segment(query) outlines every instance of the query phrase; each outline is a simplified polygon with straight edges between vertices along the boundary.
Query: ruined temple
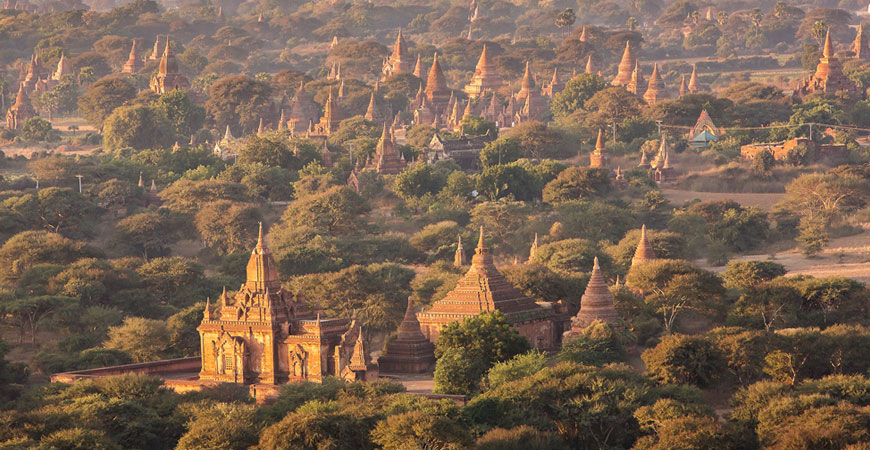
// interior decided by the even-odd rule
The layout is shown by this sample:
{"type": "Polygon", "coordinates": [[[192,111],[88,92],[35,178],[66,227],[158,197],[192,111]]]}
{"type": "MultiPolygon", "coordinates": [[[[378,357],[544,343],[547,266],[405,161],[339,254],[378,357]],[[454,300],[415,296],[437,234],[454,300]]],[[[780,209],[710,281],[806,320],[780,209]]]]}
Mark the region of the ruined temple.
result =
{"type": "Polygon", "coordinates": [[[590,168],[608,168],[609,164],[609,157],[606,153],[603,138],[603,131],[599,129],[597,138],[595,148],[590,155],[590,168]]]}
{"type": "Polygon", "coordinates": [[[518,123],[541,120],[546,113],[548,102],[536,87],[535,79],[531,72],[529,63],[527,60],[521,84],[521,88],[514,97],[516,102],[521,106],[515,117],[514,123],[518,123]]]}
{"type": "Polygon", "coordinates": [[[23,83],[19,88],[15,103],[7,110],[6,119],[6,128],[15,130],[20,129],[24,122],[24,121],[37,115],[25,91],[23,83]]]}
{"type": "Polygon", "coordinates": [[[138,39],[133,39],[133,41],[129,55],[128,59],[125,63],[122,69],[122,73],[133,74],[139,72],[144,66],[144,61],[137,56],[137,45],[138,39]]]}
{"type": "Polygon", "coordinates": [[[403,155],[397,149],[395,144],[394,137],[384,122],[382,134],[377,144],[376,151],[374,157],[366,166],[366,168],[375,169],[379,174],[394,175],[400,173],[404,170],[407,165],[403,155]]]}
{"type": "Polygon", "coordinates": [[[812,76],[807,77],[800,81],[794,92],[794,97],[800,97],[817,92],[828,94],[833,94],[837,92],[844,92],[859,95],[861,94],[861,90],[852,80],[845,76],[842,65],[838,59],[834,56],[834,52],[830,34],[830,30],[826,35],[823,51],[823,55],[820,59],[815,72],[812,76]]]}
{"type": "Polygon", "coordinates": [[[257,244],[246,267],[247,280],[231,298],[225,290],[214,308],[207,302],[202,322],[197,329],[200,335],[202,365],[198,380],[252,384],[279,384],[294,380],[321,381],[324,376],[335,376],[350,380],[369,380],[378,377],[378,365],[372,362],[367,351],[363,331],[355,319],[320,318],[320,314],[313,313],[303,299],[284,290],[280,285],[276,264],[264,240],[261,226],[257,244]]]}
{"type": "Polygon", "coordinates": [[[313,100],[312,96],[303,88],[304,84],[300,81],[299,86],[294,95],[294,100],[287,123],[287,127],[293,135],[303,134],[307,132],[313,123],[317,122],[319,115],[319,107],[313,100]]]}
{"type": "Polygon", "coordinates": [[[383,64],[382,72],[384,80],[392,76],[402,74],[411,74],[414,70],[415,62],[408,53],[407,46],[403,37],[402,30],[399,29],[397,37],[393,47],[392,53],[388,60],[383,64]]]}
{"type": "Polygon", "coordinates": [[[504,314],[515,330],[529,341],[533,348],[542,349],[555,349],[559,346],[564,319],[559,311],[550,304],[539,304],[511,284],[496,268],[490,250],[485,241],[483,228],[481,227],[479,241],[468,272],[460,279],[455,287],[441,300],[434,303],[430,309],[417,313],[417,318],[426,337],[434,343],[437,339],[441,329],[449,323],[462,320],[486,312],[499,311],[504,314]]]}

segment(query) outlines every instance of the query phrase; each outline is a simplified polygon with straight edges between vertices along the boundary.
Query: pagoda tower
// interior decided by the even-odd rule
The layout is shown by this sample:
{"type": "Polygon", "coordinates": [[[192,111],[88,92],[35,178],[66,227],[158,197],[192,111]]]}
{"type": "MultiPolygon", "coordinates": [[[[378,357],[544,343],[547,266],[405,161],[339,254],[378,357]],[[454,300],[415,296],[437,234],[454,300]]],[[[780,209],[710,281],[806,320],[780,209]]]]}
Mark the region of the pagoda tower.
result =
{"type": "Polygon", "coordinates": [[[375,97],[375,89],[371,93],[370,101],[364,116],[366,120],[377,123],[378,122],[383,122],[386,118],[375,97]]]}
{"type": "Polygon", "coordinates": [[[160,59],[161,37],[158,33],[155,38],[155,42],[153,47],[152,52],[148,57],[148,60],[153,61],[157,61],[160,59]]]}
{"type": "Polygon", "coordinates": [[[646,229],[645,224],[642,226],[640,238],[633,257],[631,261],[631,266],[632,268],[640,264],[655,260],[656,256],[652,247],[647,240],[646,229]]]}
{"type": "Polygon", "coordinates": [[[681,74],[681,82],[678,95],[678,98],[682,98],[684,96],[688,93],[688,91],[685,74],[681,74]]]}
{"type": "Polygon", "coordinates": [[[141,59],[137,57],[137,52],[138,40],[134,38],[129,55],[128,59],[125,63],[122,69],[122,73],[133,74],[139,72],[144,67],[144,63],[141,59]]]}
{"type": "Polygon", "coordinates": [[[178,66],[175,56],[171,49],[170,40],[167,35],[165,50],[160,60],[157,74],[151,79],[150,86],[151,90],[160,95],[173,90],[186,90],[190,87],[188,79],[179,73],[178,66]]]}
{"type": "Polygon", "coordinates": [[[618,67],[618,72],[611,84],[614,86],[627,86],[631,80],[632,69],[635,67],[637,58],[633,47],[630,40],[627,40],[623,55],[618,67]]]}
{"type": "Polygon", "coordinates": [[[536,254],[537,251],[539,247],[539,244],[538,233],[535,233],[535,236],[532,244],[530,248],[530,252],[528,260],[529,263],[531,263],[536,254]]]}
{"type": "Polygon", "coordinates": [[[29,93],[35,89],[37,83],[40,79],[40,69],[38,61],[34,54],[33,56],[32,54],[23,82],[24,89],[29,93]]]}
{"type": "Polygon", "coordinates": [[[20,129],[24,122],[24,121],[37,115],[31,104],[30,100],[25,91],[24,84],[20,84],[15,103],[7,110],[6,119],[6,128],[9,129],[16,130],[20,129]]]}
{"type": "Polygon", "coordinates": [[[477,64],[471,82],[462,90],[472,99],[479,97],[487,90],[496,91],[503,86],[503,81],[501,76],[498,72],[495,64],[490,57],[487,48],[486,44],[484,44],[482,52],[477,64]]]}
{"type": "Polygon", "coordinates": [[[447,86],[446,80],[439,61],[437,52],[435,53],[432,66],[428,74],[426,87],[424,91],[426,97],[436,116],[445,113],[452,92],[447,86]]]}
{"type": "Polygon", "coordinates": [[[584,73],[589,74],[596,74],[597,72],[594,65],[591,53],[587,58],[587,60],[585,68],[584,73]]]}
{"type": "Polygon", "coordinates": [[[303,82],[300,81],[299,87],[297,89],[294,96],[294,102],[286,125],[293,135],[304,134],[309,128],[310,124],[317,121],[319,116],[319,107],[313,100],[312,96],[304,89],[303,82]]]}
{"type": "Polygon", "coordinates": [[[590,155],[590,168],[608,168],[609,157],[606,153],[603,138],[603,131],[599,128],[595,149],[590,155]]]}
{"type": "Polygon", "coordinates": [[[416,62],[414,68],[413,75],[418,78],[422,80],[423,73],[423,69],[421,55],[418,52],[416,62]]]}
{"type": "Polygon", "coordinates": [[[414,61],[411,60],[407,48],[401,28],[399,29],[397,37],[394,44],[392,53],[390,57],[385,63],[382,70],[384,80],[392,76],[402,74],[411,74],[414,70],[414,61]]]}
{"type": "MultiPolygon", "coordinates": [[[[522,105],[517,118],[517,122],[535,121],[542,119],[547,107],[547,101],[536,87],[535,79],[530,70],[530,65],[527,61],[520,91],[514,96],[517,103],[522,105]]],[[[492,94],[495,95],[495,90],[492,94]]]]}
{"type": "Polygon", "coordinates": [[[579,312],[572,320],[571,325],[571,330],[565,335],[568,337],[579,334],[594,321],[602,321],[613,326],[618,326],[621,320],[617,312],[614,307],[612,294],[610,292],[606,281],[601,272],[597,257],[595,256],[593,270],[585,291],[581,299],[581,306],[579,312]]]}
{"type": "Polygon", "coordinates": [[[468,272],[459,280],[453,290],[448,293],[445,298],[434,303],[430,309],[416,314],[423,332],[433,344],[437,340],[440,330],[449,323],[476,316],[481,313],[499,311],[503,313],[516,331],[530,342],[533,348],[542,349],[553,349],[558,348],[561,335],[561,322],[556,311],[550,307],[540,305],[511,284],[496,268],[489,248],[486,243],[483,227],[481,227],[479,241],[468,272]]]}
{"type": "Polygon", "coordinates": [[[697,65],[693,64],[692,68],[692,72],[687,86],[688,90],[688,93],[693,94],[699,92],[700,88],[697,75],[697,65]]]}
{"type": "Polygon", "coordinates": [[[468,265],[467,257],[464,249],[462,245],[461,236],[459,236],[458,241],[458,245],[454,257],[454,267],[460,267],[468,265]]]}
{"type": "Polygon", "coordinates": [[[66,76],[74,76],[74,72],[71,64],[63,52],[57,65],[57,69],[53,75],[52,79],[57,81],[61,81],[66,76]]]}
{"type": "Polygon", "coordinates": [[[820,59],[815,72],[812,76],[806,78],[800,82],[794,92],[794,96],[799,97],[816,92],[821,92],[827,94],[831,94],[842,91],[857,95],[861,95],[861,90],[854,82],[844,75],[842,65],[834,55],[833,45],[831,39],[830,30],[827,31],[823,51],[823,55],[820,59]]]}
{"type": "Polygon", "coordinates": [[[586,42],[588,41],[587,30],[586,26],[583,26],[582,29],[581,33],[579,37],[579,41],[582,42],[586,42]]]}
{"type": "Polygon", "coordinates": [[[647,89],[643,96],[644,100],[650,105],[654,104],[669,97],[663,81],[659,74],[657,63],[654,63],[653,71],[650,77],[647,89]]]}
{"type": "Polygon", "coordinates": [[[380,174],[395,175],[402,172],[405,168],[407,164],[403,157],[395,147],[395,143],[386,122],[384,122],[382,134],[377,145],[373,161],[366,167],[374,169],[380,174]]]}
{"type": "Polygon", "coordinates": [[[329,95],[324,106],[324,115],[321,117],[319,122],[314,126],[314,133],[323,136],[328,136],[333,132],[337,130],[343,117],[338,107],[338,103],[334,97],[332,87],[329,90],[329,95]]]}
{"type": "Polygon", "coordinates": [[[411,297],[409,297],[407,307],[404,318],[398,329],[398,336],[386,344],[384,352],[378,359],[379,368],[381,372],[400,373],[424,373],[435,365],[434,344],[428,340],[422,332],[420,324],[417,319],[411,297]]]}
{"type": "Polygon", "coordinates": [[[639,61],[635,59],[635,66],[631,74],[631,78],[629,83],[625,87],[626,90],[636,95],[640,95],[644,80],[641,67],[639,65],[639,61]]]}
{"type": "Polygon", "coordinates": [[[868,40],[866,36],[863,31],[863,25],[859,24],[857,34],[855,39],[853,43],[853,50],[856,59],[863,60],[870,59],[870,47],[868,47],[868,40]]]}

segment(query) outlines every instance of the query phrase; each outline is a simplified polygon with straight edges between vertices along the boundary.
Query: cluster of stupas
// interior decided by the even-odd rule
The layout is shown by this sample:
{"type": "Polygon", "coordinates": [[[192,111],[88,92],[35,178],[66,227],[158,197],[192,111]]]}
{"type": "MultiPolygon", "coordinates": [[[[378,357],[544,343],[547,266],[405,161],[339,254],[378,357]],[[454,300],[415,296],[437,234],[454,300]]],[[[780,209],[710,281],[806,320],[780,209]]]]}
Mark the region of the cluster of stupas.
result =
{"type": "Polygon", "coordinates": [[[50,72],[44,68],[38,55],[32,55],[26,69],[21,72],[18,81],[18,90],[15,103],[7,110],[6,119],[6,129],[19,129],[27,119],[37,116],[37,112],[33,107],[30,100],[30,96],[37,96],[50,90],[66,77],[71,77],[75,83],[75,75],[69,60],[62,52],[55,71],[50,72]]]}

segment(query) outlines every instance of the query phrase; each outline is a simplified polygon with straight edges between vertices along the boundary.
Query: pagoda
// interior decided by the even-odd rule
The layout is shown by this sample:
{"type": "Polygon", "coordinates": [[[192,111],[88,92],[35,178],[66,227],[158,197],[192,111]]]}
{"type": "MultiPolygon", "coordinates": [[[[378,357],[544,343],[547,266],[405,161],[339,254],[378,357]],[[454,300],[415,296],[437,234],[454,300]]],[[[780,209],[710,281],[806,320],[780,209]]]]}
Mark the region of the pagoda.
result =
{"type": "Polygon", "coordinates": [[[851,94],[860,95],[861,91],[859,87],[843,73],[843,69],[841,63],[834,55],[833,46],[831,41],[830,30],[828,30],[825,40],[823,55],[820,59],[815,72],[813,75],[802,80],[798,85],[794,92],[794,97],[801,97],[812,93],[819,92],[827,94],[832,94],[843,91],[851,94]]]}
{"type": "Polygon", "coordinates": [[[343,117],[338,107],[338,102],[334,99],[332,87],[329,90],[329,95],[324,106],[324,114],[318,123],[314,125],[311,131],[313,134],[321,136],[328,136],[332,133],[337,130],[343,117]]]}
{"type": "Polygon", "coordinates": [[[687,88],[689,94],[693,94],[699,92],[700,88],[697,75],[697,65],[693,64],[692,68],[692,72],[688,83],[687,88]]]}
{"type": "Polygon", "coordinates": [[[310,125],[318,120],[319,114],[319,107],[313,100],[312,96],[304,89],[302,80],[294,96],[294,101],[287,124],[287,126],[292,135],[296,135],[303,134],[309,130],[310,125]]]}
{"type": "Polygon", "coordinates": [[[538,234],[536,233],[532,244],[530,248],[530,250],[529,257],[527,262],[530,263],[532,262],[537,252],[539,247],[539,243],[538,234]]]}
{"type": "Polygon", "coordinates": [[[457,248],[454,255],[454,267],[461,267],[469,264],[468,263],[467,256],[464,249],[462,245],[461,237],[459,235],[457,248]]]}
{"type": "Polygon", "coordinates": [[[378,377],[377,365],[371,362],[364,345],[363,331],[355,319],[324,319],[313,313],[303,299],[284,290],[278,278],[277,266],[263,238],[262,225],[260,225],[259,238],[246,267],[247,280],[231,298],[224,289],[214,311],[207,300],[202,321],[197,329],[201,338],[202,365],[198,380],[208,382],[225,382],[251,384],[278,384],[294,380],[321,381],[324,376],[335,376],[350,380],[368,380],[378,377]]]}
{"type": "Polygon", "coordinates": [[[594,65],[591,53],[587,58],[586,67],[585,65],[584,73],[589,74],[596,74],[597,72],[594,65]]]}
{"type": "Polygon", "coordinates": [[[605,169],[608,168],[609,157],[606,153],[603,138],[603,132],[599,128],[595,149],[590,155],[590,168],[601,168],[605,169]]]}
{"type": "Polygon", "coordinates": [[[625,87],[626,90],[636,95],[640,95],[640,94],[644,80],[641,67],[639,65],[639,61],[635,59],[635,66],[631,74],[631,78],[629,82],[625,87]]]}
{"type": "Polygon", "coordinates": [[[133,41],[129,55],[128,59],[125,63],[122,69],[122,73],[133,74],[139,72],[144,67],[144,63],[141,59],[137,57],[137,39],[133,39],[133,41]]]}
{"type": "Polygon", "coordinates": [[[161,95],[172,90],[187,90],[189,87],[189,80],[179,73],[178,66],[175,56],[171,49],[170,40],[167,35],[166,46],[158,67],[158,71],[151,80],[150,85],[151,90],[156,93],[161,95]]]}
{"type": "Polygon", "coordinates": [[[383,66],[382,71],[384,80],[392,76],[402,74],[413,74],[415,62],[410,59],[405,41],[401,29],[399,29],[397,37],[393,47],[392,53],[390,57],[383,66]]]}
{"type": "Polygon", "coordinates": [[[150,61],[158,61],[160,57],[161,40],[161,36],[158,34],[155,39],[155,42],[153,47],[152,52],[147,59],[150,61]]]}
{"type": "Polygon", "coordinates": [[[62,53],[57,65],[57,68],[55,72],[52,77],[53,80],[58,81],[62,81],[65,76],[74,76],[72,65],[66,57],[64,53],[62,53]]]}
{"type": "Polygon", "coordinates": [[[595,258],[592,273],[581,300],[581,306],[579,311],[576,316],[571,320],[571,330],[565,333],[565,337],[569,338],[579,334],[594,321],[602,321],[613,326],[619,326],[621,321],[613,303],[613,297],[601,272],[597,256],[595,258]]]}
{"type": "Polygon", "coordinates": [[[486,44],[484,44],[482,52],[478,61],[471,82],[462,90],[472,99],[479,97],[487,90],[496,91],[503,86],[503,81],[501,76],[498,72],[495,64],[489,56],[486,44]]]}
{"type": "Polygon", "coordinates": [[[434,303],[431,308],[417,314],[424,335],[433,343],[437,340],[440,330],[449,323],[476,316],[484,312],[501,311],[512,325],[515,330],[529,341],[533,348],[542,349],[558,349],[561,333],[561,315],[548,304],[544,305],[539,304],[512,285],[496,268],[481,227],[479,241],[468,272],[458,281],[456,286],[441,300],[434,303]]]}
{"type": "Polygon", "coordinates": [[[376,123],[385,121],[386,119],[385,115],[381,109],[378,102],[376,100],[375,93],[375,89],[371,93],[370,101],[367,108],[366,112],[364,116],[366,120],[376,123]]]}
{"type": "MultiPolygon", "coordinates": [[[[523,78],[521,84],[521,89],[514,95],[516,103],[521,105],[520,110],[517,115],[515,122],[519,123],[529,121],[536,121],[541,119],[546,111],[547,105],[547,101],[536,88],[535,79],[530,70],[530,65],[527,60],[523,78]]],[[[492,94],[495,95],[495,90],[492,94]]]]}
{"type": "Polygon", "coordinates": [[[647,240],[646,229],[645,224],[643,224],[641,230],[640,238],[631,261],[631,266],[632,268],[640,264],[655,260],[656,256],[652,247],[647,240]]]}
{"type": "Polygon", "coordinates": [[[870,47],[868,47],[868,40],[866,36],[863,31],[863,25],[859,24],[857,33],[855,39],[853,43],[853,47],[854,57],[859,60],[863,60],[870,59],[870,47]]]}
{"type": "Polygon", "coordinates": [[[384,352],[378,359],[379,370],[383,372],[398,373],[423,373],[431,369],[435,365],[434,344],[427,339],[421,330],[420,324],[416,317],[411,297],[409,297],[407,307],[404,318],[398,329],[398,336],[386,344],[384,352]]]}
{"type": "Polygon", "coordinates": [[[543,95],[552,98],[558,93],[562,91],[565,87],[565,83],[560,81],[558,76],[557,67],[554,67],[552,77],[549,83],[543,86],[541,91],[543,95]]]}
{"type": "Polygon", "coordinates": [[[394,175],[402,172],[405,168],[407,164],[404,158],[396,148],[395,143],[386,122],[384,122],[382,134],[377,144],[375,155],[372,161],[367,164],[367,168],[375,169],[379,174],[394,175]]]}
{"type": "Polygon", "coordinates": [[[658,152],[655,158],[650,162],[650,166],[654,171],[653,173],[654,181],[661,182],[672,177],[674,174],[674,170],[671,165],[670,158],[670,147],[664,134],[661,139],[661,144],[658,152]]]}
{"type": "Polygon", "coordinates": [[[15,130],[20,129],[24,122],[25,121],[37,115],[31,104],[30,100],[25,91],[25,86],[21,84],[14,104],[7,110],[6,119],[6,128],[15,130]]]}
{"type": "Polygon", "coordinates": [[[654,104],[669,97],[668,93],[665,87],[664,83],[659,74],[657,63],[654,63],[653,70],[649,80],[647,89],[643,96],[644,100],[650,105],[654,104]]]}
{"type": "Polygon", "coordinates": [[[617,75],[612,81],[611,85],[625,87],[631,81],[632,71],[636,65],[637,58],[630,40],[627,40],[623,55],[619,64],[617,75]]]}
{"type": "Polygon", "coordinates": [[[685,96],[688,92],[688,90],[686,80],[686,75],[682,73],[681,78],[681,82],[678,93],[678,98],[681,98],[685,96]]]}
{"type": "Polygon", "coordinates": [[[438,54],[435,53],[432,66],[428,74],[426,87],[424,93],[430,106],[434,111],[436,117],[444,113],[448,105],[452,92],[447,86],[445,77],[438,59],[438,54]]]}
{"type": "Polygon", "coordinates": [[[694,126],[689,133],[689,145],[695,148],[707,148],[714,142],[718,141],[722,133],[722,130],[716,126],[707,112],[705,108],[700,114],[694,126]]]}
{"type": "Polygon", "coordinates": [[[417,54],[416,62],[414,68],[413,75],[421,80],[424,72],[422,64],[421,54],[417,54]]]}

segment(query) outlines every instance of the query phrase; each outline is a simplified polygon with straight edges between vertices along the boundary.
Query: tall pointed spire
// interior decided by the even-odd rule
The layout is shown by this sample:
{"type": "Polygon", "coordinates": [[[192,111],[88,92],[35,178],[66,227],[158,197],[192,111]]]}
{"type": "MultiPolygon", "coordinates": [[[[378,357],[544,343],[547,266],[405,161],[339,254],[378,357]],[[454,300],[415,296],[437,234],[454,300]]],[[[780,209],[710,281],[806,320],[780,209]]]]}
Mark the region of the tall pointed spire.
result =
{"type": "Polygon", "coordinates": [[[823,53],[823,57],[827,59],[832,58],[834,53],[833,51],[833,47],[831,39],[830,28],[828,28],[826,34],[823,53]]]}
{"type": "Polygon", "coordinates": [[[422,79],[423,72],[421,54],[418,53],[417,56],[413,74],[416,77],[422,79]]]}
{"type": "Polygon", "coordinates": [[[414,309],[412,298],[409,295],[405,315],[400,325],[395,339],[387,342],[383,354],[378,360],[380,371],[394,373],[419,373],[427,371],[435,363],[434,346],[424,335],[414,309]]]}
{"type": "Polygon", "coordinates": [[[476,252],[480,254],[481,250],[488,249],[485,238],[484,229],[483,225],[481,225],[479,231],[479,240],[477,245],[476,252]]]}
{"type": "Polygon", "coordinates": [[[434,55],[433,63],[428,74],[426,87],[424,91],[429,102],[435,109],[436,117],[444,112],[452,92],[448,87],[440,63],[437,51],[434,55]]]}
{"type": "Polygon", "coordinates": [[[653,71],[650,77],[647,89],[643,96],[644,100],[649,104],[652,105],[664,99],[668,98],[664,83],[659,74],[657,63],[654,63],[653,71]]]}
{"type": "Polygon", "coordinates": [[[870,55],[870,47],[868,47],[868,41],[867,37],[864,32],[863,24],[859,24],[857,33],[855,39],[853,43],[853,51],[856,59],[861,60],[867,59],[870,55]]]}
{"type": "Polygon", "coordinates": [[[133,39],[131,49],[129,54],[128,59],[125,63],[122,69],[122,73],[127,73],[132,74],[137,72],[144,67],[144,63],[141,59],[137,57],[137,51],[138,39],[133,39]]]}
{"type": "Polygon", "coordinates": [[[679,98],[681,98],[687,94],[688,92],[686,78],[685,74],[681,74],[681,83],[679,89],[679,98]]]}
{"type": "Polygon", "coordinates": [[[699,91],[699,87],[697,75],[697,65],[693,64],[692,68],[692,72],[687,86],[689,93],[695,93],[699,91]]]}
{"type": "Polygon", "coordinates": [[[497,67],[489,55],[488,46],[484,44],[481,54],[476,66],[474,74],[470,83],[464,87],[464,92],[471,98],[476,98],[480,96],[487,90],[496,91],[504,84],[501,76],[498,72],[497,67]]]}
{"type": "Polygon", "coordinates": [[[581,307],[579,312],[572,320],[572,326],[570,334],[574,335],[579,333],[586,327],[594,321],[599,320],[612,325],[618,325],[621,320],[613,305],[613,297],[609,290],[608,284],[602,275],[600,265],[597,257],[595,256],[591,275],[585,291],[581,299],[581,307]]]}
{"type": "Polygon", "coordinates": [[[606,148],[604,144],[603,131],[599,129],[594,151],[590,155],[590,168],[607,168],[609,164],[609,158],[605,150],[606,148]]]}
{"type": "Polygon", "coordinates": [[[584,73],[589,74],[593,74],[595,73],[595,69],[593,64],[592,55],[590,55],[592,54],[588,55],[584,73]]]}
{"type": "Polygon", "coordinates": [[[580,33],[579,40],[581,42],[587,42],[588,38],[587,33],[587,29],[585,25],[582,28],[581,35],[580,33]]]}
{"type": "Polygon", "coordinates": [[[636,62],[636,58],[632,44],[630,40],[627,40],[623,54],[618,67],[618,72],[611,84],[615,86],[626,86],[631,80],[631,74],[636,62]]]}
{"type": "Polygon", "coordinates": [[[529,255],[528,262],[531,263],[535,256],[539,246],[538,233],[535,233],[534,239],[530,249],[530,253],[529,255]]]}
{"type": "Polygon", "coordinates": [[[631,267],[657,259],[655,253],[652,247],[647,240],[646,228],[644,223],[642,226],[640,238],[633,257],[631,261],[631,267]]]}
{"type": "Polygon", "coordinates": [[[468,264],[467,257],[464,249],[462,245],[461,234],[458,238],[458,243],[456,251],[454,257],[454,267],[461,267],[468,264]]]}

